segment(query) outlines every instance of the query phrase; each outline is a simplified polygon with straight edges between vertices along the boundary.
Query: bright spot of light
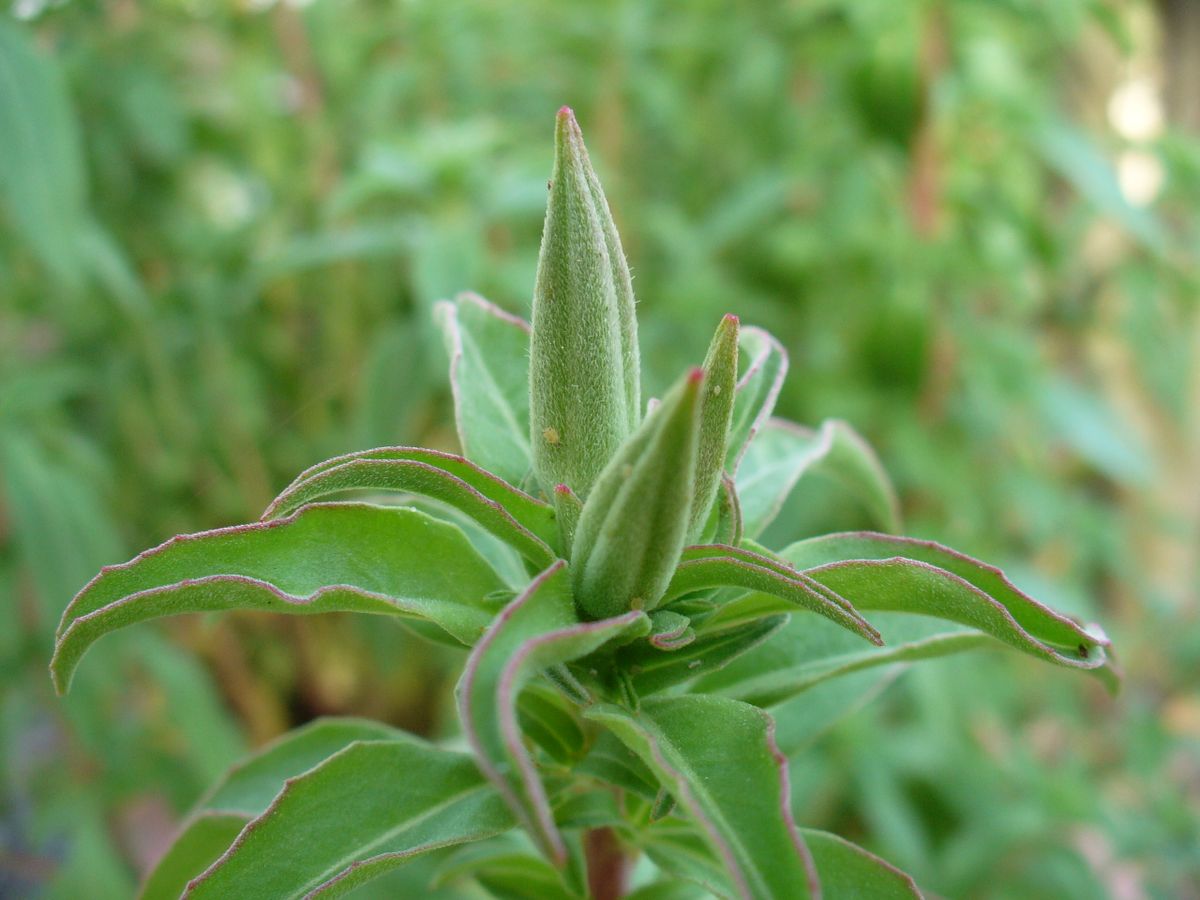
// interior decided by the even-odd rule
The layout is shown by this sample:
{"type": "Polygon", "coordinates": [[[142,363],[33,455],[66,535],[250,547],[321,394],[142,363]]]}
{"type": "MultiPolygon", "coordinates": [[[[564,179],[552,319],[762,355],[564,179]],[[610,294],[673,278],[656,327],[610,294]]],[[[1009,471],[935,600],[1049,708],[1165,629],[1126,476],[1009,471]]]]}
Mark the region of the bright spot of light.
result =
{"type": "Polygon", "coordinates": [[[1138,77],[1122,83],[1111,95],[1108,105],[1108,117],[1112,126],[1122,137],[1132,141],[1147,141],[1158,137],[1163,130],[1164,116],[1161,98],[1151,77],[1138,77]]]}
{"type": "Polygon", "coordinates": [[[1164,166],[1157,156],[1149,151],[1130,149],[1122,152],[1117,159],[1117,173],[1121,190],[1130,203],[1140,206],[1148,205],[1155,199],[1162,187],[1165,177],[1164,166]]]}

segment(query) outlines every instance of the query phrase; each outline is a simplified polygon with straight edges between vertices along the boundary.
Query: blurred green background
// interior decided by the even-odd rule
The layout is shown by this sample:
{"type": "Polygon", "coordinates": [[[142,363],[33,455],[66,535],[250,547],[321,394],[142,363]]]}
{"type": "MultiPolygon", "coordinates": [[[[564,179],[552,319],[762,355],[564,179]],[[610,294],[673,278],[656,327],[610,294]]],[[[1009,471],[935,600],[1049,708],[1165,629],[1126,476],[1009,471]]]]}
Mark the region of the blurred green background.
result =
{"type": "MultiPolygon", "coordinates": [[[[937,539],[1000,564],[1044,602],[1107,626],[1129,678],[1116,701],[1091,682],[998,651],[922,665],[815,741],[792,766],[797,818],[859,841],[912,873],[932,894],[958,898],[1200,898],[1200,320],[1200,4],[1184,0],[833,0],[725,3],[395,0],[8,0],[0,14],[0,613],[0,896],[127,897],[188,805],[240,753],[317,714],[368,714],[435,736],[453,727],[446,700],[458,659],[405,635],[348,618],[191,617],[119,633],[92,651],[70,697],[55,699],[46,672],[54,628],[68,599],[99,568],[177,533],[253,519],[299,469],[334,453],[396,442],[453,447],[441,344],[429,321],[432,302],[467,288],[527,315],[558,105],[576,108],[635,271],[649,390],[699,358],[722,312],[777,332],[792,356],[780,412],[801,421],[845,417],[873,441],[900,488],[910,534],[937,539]]],[[[814,531],[856,524],[835,498],[816,490],[792,503],[791,524],[814,531]]]]}

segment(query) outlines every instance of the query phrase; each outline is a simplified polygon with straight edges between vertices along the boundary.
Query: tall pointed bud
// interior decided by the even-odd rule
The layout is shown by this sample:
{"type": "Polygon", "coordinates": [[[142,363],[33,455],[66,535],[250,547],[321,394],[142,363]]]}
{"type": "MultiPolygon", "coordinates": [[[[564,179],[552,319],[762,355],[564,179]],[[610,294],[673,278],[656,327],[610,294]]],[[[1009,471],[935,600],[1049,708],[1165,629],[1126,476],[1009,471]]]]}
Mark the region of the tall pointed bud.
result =
{"type": "Polygon", "coordinates": [[[608,206],[571,110],[565,107],[557,114],[556,152],[537,273],[533,305],[530,376],[531,439],[535,474],[548,495],[556,484],[565,484],[585,500],[601,470],[640,420],[640,378],[633,291],[628,268],[608,206]]]}
{"type": "Polygon", "coordinates": [[[575,599],[582,615],[591,619],[609,618],[633,609],[653,610],[661,599],[672,576],[685,543],[692,504],[692,493],[704,372],[697,367],[676,385],[603,470],[581,512],[570,555],[575,599]]]}
{"type": "Polygon", "coordinates": [[[738,369],[739,320],[737,316],[730,314],[723,318],[712,340],[703,365],[705,377],[700,409],[700,418],[693,492],[693,503],[689,526],[689,534],[696,536],[707,520],[719,487],[728,443],[738,369]]]}

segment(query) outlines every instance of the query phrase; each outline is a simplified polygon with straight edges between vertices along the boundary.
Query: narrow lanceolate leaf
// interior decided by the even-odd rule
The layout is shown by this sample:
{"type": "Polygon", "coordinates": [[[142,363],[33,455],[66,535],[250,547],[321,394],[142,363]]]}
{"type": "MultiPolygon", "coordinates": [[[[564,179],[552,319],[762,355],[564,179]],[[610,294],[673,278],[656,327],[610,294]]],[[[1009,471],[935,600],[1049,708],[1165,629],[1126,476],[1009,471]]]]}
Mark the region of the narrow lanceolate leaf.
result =
{"type": "Polygon", "coordinates": [[[646,699],[637,714],[608,704],[592,708],[586,715],[607,727],[646,763],[687,814],[699,825],[709,846],[721,861],[739,897],[758,899],[798,900],[821,895],[816,871],[791,814],[786,761],[775,745],[771,717],[755,707],[722,697],[688,695],[646,699]]]}
{"type": "Polygon", "coordinates": [[[606,467],[581,513],[571,554],[575,595],[580,608],[588,618],[606,618],[633,609],[653,609],[662,597],[684,545],[692,500],[692,475],[696,451],[699,402],[704,374],[696,368],[678,384],[606,467]]]}
{"type": "Polygon", "coordinates": [[[353,743],[305,773],[288,780],[268,808],[245,827],[230,848],[188,886],[187,898],[262,897],[286,898],[339,896],[429,850],[491,837],[511,827],[512,818],[503,801],[479,773],[471,757],[408,741],[372,741],[353,743]]]}
{"type": "Polygon", "coordinates": [[[798,621],[779,631],[750,657],[737,660],[720,671],[702,678],[694,684],[693,690],[699,693],[719,693],[763,707],[774,706],[831,680],[874,668],[885,667],[953,654],[991,643],[991,638],[974,630],[922,616],[894,613],[880,613],[872,622],[880,629],[886,643],[884,647],[866,647],[852,635],[825,622],[798,621]]]}
{"type": "Polygon", "coordinates": [[[879,633],[842,597],[815,579],[767,556],[739,548],[718,545],[688,547],[676,569],[666,593],[668,599],[704,589],[733,587],[755,592],[749,601],[738,603],[735,612],[718,611],[714,619],[728,624],[803,608],[820,614],[877,645],[882,643],[879,633]]]}
{"type": "Polygon", "coordinates": [[[538,565],[547,565],[556,557],[552,548],[558,541],[554,510],[463,457],[428,449],[408,447],[385,447],[348,454],[319,463],[299,475],[270,505],[262,517],[265,521],[289,514],[305,504],[349,491],[391,492],[426,496],[456,508],[538,565]]]}
{"type": "Polygon", "coordinates": [[[773,410],[788,369],[788,357],[781,344],[765,330],[751,326],[741,330],[739,339],[741,367],[741,374],[735,386],[735,399],[726,454],[726,468],[730,473],[737,474],[744,453],[761,426],[767,421],[773,410]]]}
{"type": "Polygon", "coordinates": [[[704,382],[700,407],[692,508],[688,533],[694,538],[705,524],[720,485],[728,442],[738,371],[738,343],[739,321],[735,315],[726,315],[720,324],[712,340],[703,364],[704,382]]]}
{"type": "Polygon", "coordinates": [[[357,719],[320,719],[284,736],[233,768],[211,789],[192,811],[178,836],[144,881],[140,895],[141,900],[177,900],[190,880],[199,875],[228,849],[248,821],[264,812],[289,778],[300,775],[356,741],[389,739],[415,740],[403,732],[380,723],[357,719]]]}
{"type": "Polygon", "coordinates": [[[565,562],[559,561],[538,576],[524,593],[507,606],[473,650],[457,688],[459,712],[467,736],[487,777],[494,783],[546,856],[558,865],[566,864],[567,850],[552,818],[544,787],[522,739],[517,712],[517,700],[523,686],[541,670],[587,655],[617,637],[644,634],[650,629],[646,614],[634,611],[602,621],[581,623],[577,617],[565,562]]]}
{"type": "Polygon", "coordinates": [[[628,270],[606,202],[589,161],[580,130],[570,110],[564,107],[557,116],[556,151],[534,293],[530,372],[531,440],[535,473],[547,494],[555,484],[565,483],[585,500],[602,468],[635,427],[640,417],[639,368],[633,294],[628,270]]]}
{"type": "Polygon", "coordinates": [[[126,563],[105,568],[68,605],[60,625],[51,670],[57,689],[64,692],[82,655],[93,642],[108,632],[142,621],[174,614],[238,609],[257,609],[296,614],[348,611],[393,615],[430,621],[465,644],[476,641],[492,617],[484,598],[505,586],[458,528],[411,509],[378,507],[360,504],[320,504],[306,507],[289,518],[176,537],[126,563]]]}
{"type": "Polygon", "coordinates": [[[890,531],[899,531],[900,519],[898,499],[889,479],[871,448],[848,424],[837,420],[827,420],[816,431],[778,419],[771,419],[764,424],[743,458],[737,477],[737,487],[747,536],[756,537],[773,521],[804,475],[818,473],[835,481],[860,503],[877,527],[890,531]]]}
{"type": "Polygon", "coordinates": [[[801,834],[814,859],[824,895],[829,898],[867,898],[874,900],[922,900],[922,894],[911,877],[875,855],[833,834],[809,829],[802,829],[801,834]]]}
{"type": "Polygon", "coordinates": [[[450,359],[450,381],[454,399],[457,429],[463,452],[467,458],[514,485],[522,485],[532,467],[529,415],[529,359],[530,327],[525,321],[504,311],[475,294],[465,293],[450,301],[439,301],[434,310],[450,359]]]}
{"type": "Polygon", "coordinates": [[[1060,665],[1094,671],[1114,690],[1120,675],[1106,652],[1111,643],[1096,627],[1086,628],[1046,607],[1016,588],[998,569],[933,542],[862,532],[829,535],[800,542],[784,550],[780,555],[815,580],[850,599],[859,609],[920,613],[970,626],[1021,650],[1060,665]]]}

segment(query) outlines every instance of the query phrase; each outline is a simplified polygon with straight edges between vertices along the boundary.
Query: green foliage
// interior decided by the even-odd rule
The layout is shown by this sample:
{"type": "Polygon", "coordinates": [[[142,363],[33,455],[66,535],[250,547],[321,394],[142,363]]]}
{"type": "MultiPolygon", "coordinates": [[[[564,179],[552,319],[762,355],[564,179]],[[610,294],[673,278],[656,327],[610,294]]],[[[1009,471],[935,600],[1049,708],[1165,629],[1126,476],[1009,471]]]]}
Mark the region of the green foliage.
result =
{"type": "MultiPolygon", "coordinates": [[[[771,405],[789,419],[851,421],[888,462],[910,532],[1001,562],[1018,588],[1111,631],[1130,677],[1120,701],[1000,651],[911,665],[885,655],[912,644],[995,640],[905,613],[868,613],[885,651],[826,618],[798,613],[705,632],[664,618],[658,641],[689,644],[665,653],[646,640],[620,648],[648,693],[788,648],[798,664],[774,685],[801,692],[772,706],[800,821],[853,838],[946,897],[1092,898],[1131,888],[1157,900],[1198,893],[1194,776],[1196,645],[1195,360],[1200,151],[1171,106],[1162,136],[1130,140],[1110,127],[1106,106],[1115,81],[1140,72],[1173,79],[1142,0],[907,4],[845,0],[769,5],[515,2],[501,5],[313,3],[22,3],[0,17],[0,531],[2,842],[0,893],[128,897],[179,817],[244,748],[321,714],[369,715],[452,740],[454,651],[411,638],[408,628],[460,643],[413,620],[400,631],[374,617],[186,616],[117,633],[92,648],[70,696],[58,702],[44,674],[58,619],[69,598],[99,567],[178,532],[255,519],[287,479],[315,460],[363,447],[415,443],[453,451],[434,303],[474,286],[509,311],[527,308],[552,158],[547,113],[567,101],[579,111],[638,285],[644,390],[658,396],[699,353],[726,309],[770,328],[793,362],[771,405]],[[1165,169],[1155,201],[1129,201],[1123,171],[1130,152],[1165,169]]],[[[767,476],[740,493],[749,534],[771,548],[840,528],[900,531],[862,483],[853,497],[835,466],[805,467],[807,432],[763,421],[747,453],[768,452],[801,478],[789,493],[767,476]]],[[[459,525],[506,583],[497,607],[571,544],[570,503],[530,505],[525,519],[511,490],[503,501],[534,541],[499,516],[488,531],[438,500],[412,502],[459,525]]],[[[442,861],[437,854],[360,888],[357,895],[458,897],[473,890],[449,874],[438,892],[426,888],[442,861]]],[[[692,542],[741,544],[731,491],[692,542]]],[[[501,470],[509,447],[489,434],[490,468],[522,491],[539,493],[531,474],[501,470]]],[[[521,696],[522,728],[554,745],[533,719],[533,686],[521,696]]],[[[513,852],[547,885],[527,840],[513,852]]],[[[500,326],[463,354],[516,336],[500,326]]],[[[741,373],[757,352],[742,328],[741,373]]],[[[522,882],[495,871],[498,892],[522,882]]]]}
{"type": "MultiPolygon", "coordinates": [[[[570,440],[555,463],[510,441],[513,421],[501,422],[495,456],[479,416],[500,397],[498,412],[513,412],[511,376],[463,378],[467,353],[456,321],[464,308],[442,308],[451,339],[451,369],[466,459],[408,448],[385,448],[330,460],[305,471],[269,508],[262,522],[173,539],[121,566],[107,567],[76,596],[63,615],[51,670],[62,691],[85,649],[100,636],[138,621],[184,612],[239,608],[302,612],[354,611],[401,615],[433,623],[472,649],[457,686],[458,712],[472,757],[428,746],[405,736],[376,738],[367,724],[327,722],[287,739],[231,775],[196,812],[149,882],[154,891],[185,886],[185,896],[338,896],[433,850],[492,838],[519,824],[549,866],[531,859],[535,879],[558,873],[553,893],[619,896],[626,890],[626,858],[644,848],[662,875],[692,881],[721,896],[760,900],[883,892],[920,897],[911,880],[868,852],[818,832],[812,852],[793,817],[788,765],[767,709],[820,683],[872,667],[973,648],[961,633],[833,663],[791,652],[753,653],[755,646],[794,614],[803,625],[812,611],[879,646],[885,642],[857,608],[942,618],[1056,664],[1102,672],[1115,687],[1106,637],[1040,605],[994,568],[930,542],[864,532],[812,537],[773,555],[732,527],[737,544],[685,545],[690,527],[741,509],[737,485],[721,472],[731,459],[739,479],[787,494],[815,463],[824,464],[878,515],[895,521],[893,495],[871,452],[846,426],[832,422],[791,455],[803,458],[783,480],[773,474],[776,456],[730,451],[731,438],[755,443],[777,387],[753,388],[787,367],[778,344],[766,335],[739,388],[754,399],[735,431],[738,320],[726,316],[703,368],[694,368],[632,429],[618,389],[629,371],[621,344],[622,298],[609,273],[620,243],[598,217],[603,201],[572,113],[558,115],[558,153],[540,267],[556,285],[535,292],[530,359],[525,357],[525,327],[467,300],[510,338],[471,349],[476,375],[528,368],[534,436],[547,409],[570,440]],[[412,508],[311,502],[335,490],[405,491],[432,496],[522,552],[537,537],[517,520],[551,515],[552,508],[481,468],[493,455],[513,471],[574,481],[553,489],[582,505],[569,547],[511,599],[502,579],[461,529],[412,508]],[[628,778],[581,762],[607,731],[640,760],[635,777],[655,794],[650,810],[612,799],[628,778]],[[749,665],[747,701],[721,695],[721,665],[749,665]],[[661,847],[641,829],[668,822],[692,849],[661,847]],[[646,675],[646,661],[699,648],[707,655],[646,675]],[[574,350],[602,339],[604,321],[613,343],[594,358],[576,358],[574,350]],[[594,850],[604,834],[615,850],[594,850]]],[[[458,858],[458,871],[497,889],[499,857],[487,853],[458,858]]],[[[757,532],[783,505],[778,499],[755,522],[757,532]]]]}

